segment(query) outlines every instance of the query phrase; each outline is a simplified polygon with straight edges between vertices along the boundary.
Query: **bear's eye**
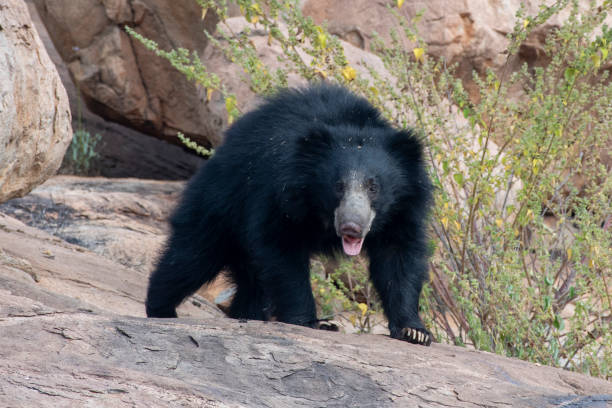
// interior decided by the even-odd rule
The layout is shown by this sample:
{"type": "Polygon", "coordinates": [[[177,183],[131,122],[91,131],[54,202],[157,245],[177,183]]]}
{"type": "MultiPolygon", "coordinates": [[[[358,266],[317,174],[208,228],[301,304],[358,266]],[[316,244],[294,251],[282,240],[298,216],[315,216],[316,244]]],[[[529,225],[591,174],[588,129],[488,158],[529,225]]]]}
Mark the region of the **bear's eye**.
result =
{"type": "Polygon", "coordinates": [[[366,181],[366,187],[368,192],[373,195],[377,194],[379,189],[378,186],[378,185],[374,179],[372,178],[371,178],[366,181]]]}
{"type": "Polygon", "coordinates": [[[343,182],[339,181],[335,183],[335,189],[337,193],[343,193],[345,187],[343,182]]]}

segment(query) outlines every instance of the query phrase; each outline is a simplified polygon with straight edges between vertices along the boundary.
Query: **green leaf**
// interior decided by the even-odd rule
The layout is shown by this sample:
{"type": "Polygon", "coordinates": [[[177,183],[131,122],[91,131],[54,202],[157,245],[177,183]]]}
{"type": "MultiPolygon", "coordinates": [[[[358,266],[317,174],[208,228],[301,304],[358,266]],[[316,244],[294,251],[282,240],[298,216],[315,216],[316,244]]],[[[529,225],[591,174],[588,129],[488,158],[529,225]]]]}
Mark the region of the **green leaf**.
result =
{"type": "Polygon", "coordinates": [[[557,329],[559,330],[563,330],[564,328],[564,322],[562,318],[557,314],[556,314],[553,322],[553,326],[557,329]]]}
{"type": "Polygon", "coordinates": [[[545,282],[548,286],[552,286],[553,282],[553,280],[549,275],[545,275],[545,282]]]}
{"type": "Polygon", "coordinates": [[[442,163],[442,167],[444,172],[447,173],[448,173],[449,169],[449,164],[448,160],[443,160],[442,163]]]}
{"type": "Polygon", "coordinates": [[[464,177],[462,173],[455,173],[454,172],[453,177],[456,183],[460,186],[462,186],[464,182],[464,177]]]}
{"type": "Polygon", "coordinates": [[[544,295],[544,311],[547,311],[550,307],[551,303],[551,299],[550,296],[546,295],[545,297],[544,295]]]}
{"type": "Polygon", "coordinates": [[[577,72],[577,71],[575,68],[569,67],[565,70],[564,74],[565,80],[570,84],[574,82],[577,72]]]}

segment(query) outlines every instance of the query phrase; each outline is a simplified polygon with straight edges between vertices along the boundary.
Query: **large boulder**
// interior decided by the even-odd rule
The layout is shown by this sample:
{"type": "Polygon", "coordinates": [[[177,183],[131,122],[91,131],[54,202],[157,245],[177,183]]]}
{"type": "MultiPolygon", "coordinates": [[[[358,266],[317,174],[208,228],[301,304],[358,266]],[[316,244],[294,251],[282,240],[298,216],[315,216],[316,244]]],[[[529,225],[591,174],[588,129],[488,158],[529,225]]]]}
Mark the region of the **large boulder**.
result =
{"type": "Polygon", "coordinates": [[[0,5],[0,203],[14,197],[23,195],[55,173],[60,165],[65,152],[72,138],[71,117],[67,96],[54,65],[48,56],[31,21],[26,4],[21,0],[5,0],[0,5]]]}
{"type": "MultiPolygon", "coordinates": [[[[144,317],[145,313],[144,302],[148,277],[146,272],[126,267],[77,245],[71,244],[45,232],[28,226],[14,218],[0,212],[0,304],[9,308],[9,314],[18,312],[10,312],[12,302],[2,295],[10,294],[28,297],[36,305],[35,310],[41,314],[50,309],[90,311],[144,317]]],[[[196,295],[179,307],[179,315],[203,318],[208,317],[219,317],[223,315],[221,311],[201,297],[196,295]]],[[[0,406],[6,406],[3,399],[3,390],[0,385],[0,406]]],[[[0,312],[0,324],[3,319],[0,312]]]]}
{"type": "Polygon", "coordinates": [[[166,238],[167,230],[167,220],[183,189],[184,183],[167,181],[142,180],[129,178],[115,179],[92,177],[55,176],[24,197],[12,199],[0,205],[0,212],[12,216],[29,225],[40,229],[73,244],[78,245],[122,265],[148,274],[151,270],[166,238]]]}
{"type": "Polygon", "coordinates": [[[203,20],[200,5],[192,0],[169,1],[165,0],[107,0],[80,0],[77,7],[72,0],[33,0],[40,15],[59,53],[67,64],[71,74],[87,105],[92,111],[105,118],[174,143],[179,143],[175,133],[180,131],[202,144],[209,146],[219,144],[221,120],[213,115],[202,102],[201,92],[196,85],[188,80],[165,60],[157,56],[125,32],[124,27],[128,25],[144,36],[157,42],[165,50],[181,47],[202,54],[208,42],[202,30],[214,28],[218,17],[209,12],[203,20]]]}

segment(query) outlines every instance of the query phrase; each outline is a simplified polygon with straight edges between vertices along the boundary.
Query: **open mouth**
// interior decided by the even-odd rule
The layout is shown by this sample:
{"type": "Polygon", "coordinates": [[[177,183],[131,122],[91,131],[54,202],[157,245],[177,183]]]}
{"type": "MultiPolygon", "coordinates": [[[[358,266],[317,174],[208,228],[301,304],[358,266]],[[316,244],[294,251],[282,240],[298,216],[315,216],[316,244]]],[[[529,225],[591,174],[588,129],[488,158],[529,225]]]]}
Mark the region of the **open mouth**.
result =
{"type": "Polygon", "coordinates": [[[343,249],[346,254],[350,256],[355,256],[359,254],[361,250],[363,242],[363,238],[359,238],[353,237],[346,235],[342,235],[342,241],[343,249]]]}

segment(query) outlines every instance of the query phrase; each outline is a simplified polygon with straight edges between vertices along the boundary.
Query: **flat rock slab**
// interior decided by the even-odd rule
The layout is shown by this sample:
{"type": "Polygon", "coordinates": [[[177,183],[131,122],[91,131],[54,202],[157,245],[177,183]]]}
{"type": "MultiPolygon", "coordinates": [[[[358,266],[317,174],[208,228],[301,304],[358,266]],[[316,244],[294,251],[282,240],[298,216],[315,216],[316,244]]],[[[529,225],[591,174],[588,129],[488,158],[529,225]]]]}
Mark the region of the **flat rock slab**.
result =
{"type": "Polygon", "coordinates": [[[10,200],[0,205],[0,212],[18,219],[28,225],[49,233],[66,241],[88,249],[116,263],[148,273],[152,270],[156,259],[166,238],[167,228],[167,221],[183,189],[184,183],[134,179],[111,179],[99,177],[88,178],[69,176],[57,176],[49,180],[24,197],[10,200]]]}
{"type": "Polygon", "coordinates": [[[536,366],[522,361],[445,345],[436,345],[426,348],[375,335],[347,335],[319,331],[277,323],[241,322],[224,318],[194,321],[178,320],[171,321],[77,313],[48,312],[26,316],[4,315],[0,320],[0,401],[3,406],[97,406],[290,407],[602,407],[612,405],[612,383],[553,368],[536,366]]]}
{"type": "MultiPolygon", "coordinates": [[[[16,219],[0,213],[0,291],[7,290],[34,301],[47,300],[52,307],[57,308],[57,302],[90,311],[145,317],[144,303],[148,278],[148,272],[127,268],[111,261],[80,246],[74,245],[40,230],[28,226],[16,219]]],[[[222,312],[213,306],[207,305],[205,300],[198,296],[184,303],[178,310],[183,316],[206,317],[221,316],[222,312]]],[[[0,307],[6,305],[0,297],[0,307]]]]}

